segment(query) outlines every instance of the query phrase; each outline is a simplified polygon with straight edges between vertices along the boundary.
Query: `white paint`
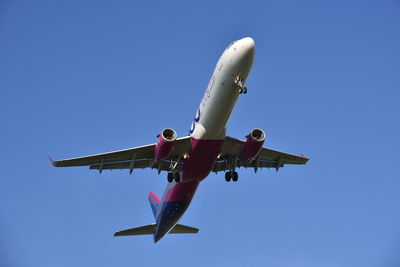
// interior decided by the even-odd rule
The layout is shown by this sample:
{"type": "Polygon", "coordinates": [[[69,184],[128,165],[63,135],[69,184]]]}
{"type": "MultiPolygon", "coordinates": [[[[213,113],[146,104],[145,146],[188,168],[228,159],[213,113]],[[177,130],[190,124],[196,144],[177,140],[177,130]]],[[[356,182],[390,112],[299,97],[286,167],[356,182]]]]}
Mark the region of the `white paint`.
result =
{"type": "Polygon", "coordinates": [[[226,124],[239,96],[238,86],[234,84],[234,76],[238,75],[243,78],[243,82],[245,82],[251,68],[254,56],[255,46],[253,38],[247,37],[231,43],[223,53],[217,63],[197,112],[200,111],[195,117],[194,123],[191,127],[190,136],[197,139],[211,139],[216,140],[225,138],[226,124]],[[196,122],[199,114],[201,118],[196,122]]]}

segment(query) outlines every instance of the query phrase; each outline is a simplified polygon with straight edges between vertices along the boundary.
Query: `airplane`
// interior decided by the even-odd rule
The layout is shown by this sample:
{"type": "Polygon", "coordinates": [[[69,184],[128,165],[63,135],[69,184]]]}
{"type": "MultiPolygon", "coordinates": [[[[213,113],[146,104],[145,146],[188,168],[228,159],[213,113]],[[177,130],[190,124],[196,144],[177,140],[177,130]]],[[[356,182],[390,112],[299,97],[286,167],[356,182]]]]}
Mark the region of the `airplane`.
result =
{"type": "Polygon", "coordinates": [[[148,168],[167,172],[168,184],[161,199],[151,191],[148,198],[156,223],[117,232],[113,236],[152,235],[155,243],[167,234],[190,233],[197,233],[199,229],[177,223],[184,214],[192,200],[199,185],[211,172],[225,172],[225,181],[238,182],[237,168],[253,168],[256,173],[259,168],[273,168],[277,171],[286,164],[306,164],[309,159],[302,154],[297,156],[269,149],[263,146],[266,135],[262,129],[253,129],[246,137],[246,141],[226,136],[226,126],[231,113],[240,95],[248,93],[245,83],[253,63],[255,48],[255,43],[252,38],[248,37],[230,43],[219,59],[191,125],[188,136],[177,138],[176,132],[170,128],[163,129],[157,137],[157,143],[116,151],[88,156],[55,161],[49,157],[53,167],[87,166],[98,171],[117,169],[128,169],[130,174],[136,169],[148,168]]]}

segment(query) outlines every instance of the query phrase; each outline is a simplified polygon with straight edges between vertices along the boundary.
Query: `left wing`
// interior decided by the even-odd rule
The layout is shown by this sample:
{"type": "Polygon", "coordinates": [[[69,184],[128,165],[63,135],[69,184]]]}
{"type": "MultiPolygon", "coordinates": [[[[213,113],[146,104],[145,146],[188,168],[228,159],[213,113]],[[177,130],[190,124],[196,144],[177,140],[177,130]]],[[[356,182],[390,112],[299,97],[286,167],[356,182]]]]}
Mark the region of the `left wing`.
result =
{"type": "Polygon", "coordinates": [[[298,156],[262,147],[261,150],[255,159],[251,161],[244,161],[242,157],[245,145],[245,141],[244,141],[230,137],[226,137],[223,145],[221,151],[221,156],[217,160],[213,168],[212,172],[227,171],[242,167],[249,168],[254,168],[255,172],[259,168],[276,168],[277,170],[282,167],[286,164],[306,164],[309,159],[304,156],[298,156]]]}
{"type": "Polygon", "coordinates": [[[100,172],[105,169],[130,169],[131,173],[134,169],[155,168],[160,171],[164,170],[169,171],[172,165],[179,169],[182,165],[181,155],[189,152],[191,145],[191,137],[188,136],[180,138],[176,139],[173,150],[167,158],[156,164],[153,159],[155,146],[157,144],[152,144],[128,149],[93,155],[82,157],[67,159],[58,161],[54,161],[50,158],[51,163],[56,167],[87,166],[91,169],[98,169],[100,172]]]}

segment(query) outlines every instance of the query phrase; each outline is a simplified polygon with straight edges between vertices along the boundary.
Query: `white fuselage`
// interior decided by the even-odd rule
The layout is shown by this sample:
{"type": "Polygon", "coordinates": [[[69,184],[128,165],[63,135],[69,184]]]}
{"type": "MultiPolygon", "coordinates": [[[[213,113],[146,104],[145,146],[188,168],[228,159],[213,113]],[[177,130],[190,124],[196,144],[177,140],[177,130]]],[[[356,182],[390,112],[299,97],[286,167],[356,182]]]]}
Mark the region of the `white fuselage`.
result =
{"type": "Polygon", "coordinates": [[[247,37],[234,42],[228,46],[221,56],[216,66],[205,93],[196,113],[195,118],[191,126],[190,133],[191,137],[198,139],[225,139],[225,134],[226,124],[239,96],[238,86],[234,84],[234,80],[235,76],[243,78],[243,84],[246,80],[252,65],[255,47],[253,39],[247,37]]]}
{"type": "Polygon", "coordinates": [[[156,229],[154,236],[154,241],[156,242],[172,229],[187,209],[194,195],[201,180],[205,179],[209,174],[216,160],[224,141],[226,130],[226,124],[238,98],[240,86],[235,81],[235,77],[240,78],[242,86],[243,85],[251,68],[254,56],[254,40],[248,37],[234,42],[224,51],[217,64],[202,100],[197,111],[190,130],[190,136],[192,137],[191,148],[180,174],[181,180],[178,184],[174,181],[168,184],[157,210],[156,221],[157,219],[156,229]]]}

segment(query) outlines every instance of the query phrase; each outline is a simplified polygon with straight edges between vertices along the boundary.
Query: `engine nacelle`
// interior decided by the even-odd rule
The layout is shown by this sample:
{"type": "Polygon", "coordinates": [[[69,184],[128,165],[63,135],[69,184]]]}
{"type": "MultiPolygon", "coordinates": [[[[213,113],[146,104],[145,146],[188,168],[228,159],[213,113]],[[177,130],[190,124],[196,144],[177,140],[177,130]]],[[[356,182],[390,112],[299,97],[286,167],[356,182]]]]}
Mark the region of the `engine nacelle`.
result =
{"type": "Polygon", "coordinates": [[[177,136],[176,132],[172,129],[168,128],[166,128],[156,137],[158,137],[158,141],[155,148],[154,154],[154,158],[155,162],[157,162],[163,159],[167,158],[173,149],[174,144],[177,137],[177,136]]]}
{"type": "Polygon", "coordinates": [[[265,134],[263,130],[257,128],[252,130],[250,134],[246,136],[247,140],[245,144],[243,155],[244,160],[249,161],[253,160],[259,153],[260,152],[265,140],[265,134]]]}

